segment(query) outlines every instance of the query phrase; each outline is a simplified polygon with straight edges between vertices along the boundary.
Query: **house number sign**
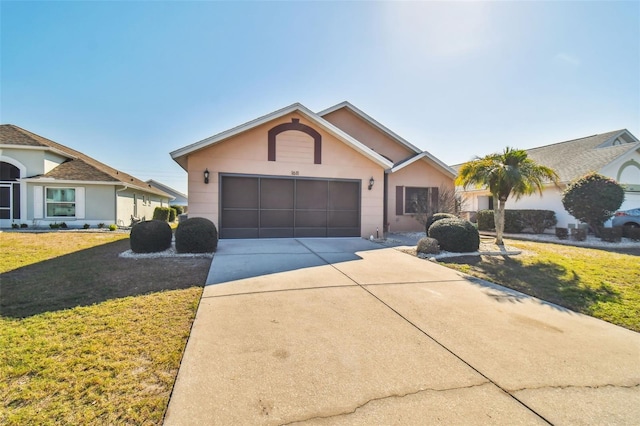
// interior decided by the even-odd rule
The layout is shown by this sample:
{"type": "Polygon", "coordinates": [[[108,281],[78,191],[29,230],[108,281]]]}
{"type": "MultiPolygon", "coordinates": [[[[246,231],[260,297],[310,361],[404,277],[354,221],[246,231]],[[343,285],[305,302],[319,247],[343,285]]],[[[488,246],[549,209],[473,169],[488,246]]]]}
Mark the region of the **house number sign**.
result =
{"type": "Polygon", "coordinates": [[[300,175],[299,174],[299,171],[295,170],[292,170],[291,173],[291,175],[296,176],[300,175]]]}

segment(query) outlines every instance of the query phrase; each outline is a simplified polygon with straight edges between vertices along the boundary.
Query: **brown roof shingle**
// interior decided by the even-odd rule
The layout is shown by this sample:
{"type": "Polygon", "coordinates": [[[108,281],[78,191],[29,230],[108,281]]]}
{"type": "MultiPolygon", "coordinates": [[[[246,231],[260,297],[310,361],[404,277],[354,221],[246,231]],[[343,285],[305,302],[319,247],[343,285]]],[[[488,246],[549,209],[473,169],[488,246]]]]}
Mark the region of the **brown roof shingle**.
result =
{"type": "Polygon", "coordinates": [[[0,144],[21,146],[40,147],[47,147],[59,151],[69,158],[69,159],[42,176],[63,180],[108,182],[119,182],[137,187],[142,190],[164,196],[169,196],[162,191],[135,177],[106,165],[82,153],[11,124],[0,125],[0,144]]]}

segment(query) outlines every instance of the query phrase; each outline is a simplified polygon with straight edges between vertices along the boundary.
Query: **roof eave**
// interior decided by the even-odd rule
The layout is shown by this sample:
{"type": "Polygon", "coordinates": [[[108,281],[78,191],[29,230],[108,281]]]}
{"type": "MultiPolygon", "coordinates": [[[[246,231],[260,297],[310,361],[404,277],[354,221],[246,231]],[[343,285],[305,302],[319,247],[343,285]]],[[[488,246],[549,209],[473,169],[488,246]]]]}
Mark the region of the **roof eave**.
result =
{"type": "Polygon", "coordinates": [[[394,173],[400,170],[421,159],[425,159],[434,165],[444,173],[454,178],[458,175],[456,171],[439,160],[426,151],[424,151],[419,154],[395,166],[388,170],[388,173],[394,173]]]}
{"type": "Polygon", "coordinates": [[[304,115],[311,121],[322,127],[327,131],[332,134],[343,142],[352,147],[385,169],[391,167],[392,163],[380,155],[307,108],[300,103],[296,103],[238,126],[177,150],[170,153],[172,157],[183,169],[187,170],[187,156],[192,153],[223,141],[261,125],[296,111],[304,115]]]}
{"type": "Polygon", "coordinates": [[[328,108],[318,113],[318,116],[323,117],[328,114],[343,108],[347,108],[360,117],[379,130],[406,147],[418,154],[423,151],[409,142],[370,116],[347,101],[345,101],[328,108]]]}
{"type": "Polygon", "coordinates": [[[16,149],[37,151],[41,151],[52,152],[62,156],[69,159],[78,159],[78,157],[53,147],[45,146],[24,145],[18,144],[0,144],[0,149],[16,149]]]}

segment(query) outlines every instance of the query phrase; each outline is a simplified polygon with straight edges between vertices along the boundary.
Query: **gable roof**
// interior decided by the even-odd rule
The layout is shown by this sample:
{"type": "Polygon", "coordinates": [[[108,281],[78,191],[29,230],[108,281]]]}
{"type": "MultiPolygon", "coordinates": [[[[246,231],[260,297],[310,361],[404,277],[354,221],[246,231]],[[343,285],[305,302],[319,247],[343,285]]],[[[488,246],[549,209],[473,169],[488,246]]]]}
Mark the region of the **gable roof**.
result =
{"type": "Polygon", "coordinates": [[[0,145],[11,147],[52,151],[68,159],[67,160],[43,175],[34,176],[30,178],[47,178],[66,181],[101,182],[111,182],[124,185],[165,197],[169,196],[162,191],[133,176],[110,167],[82,153],[11,124],[0,125],[0,145]]]}
{"type": "Polygon", "coordinates": [[[397,163],[387,172],[389,173],[393,173],[398,171],[406,167],[419,160],[423,159],[432,165],[439,169],[444,173],[454,178],[455,178],[457,174],[455,170],[444,163],[426,151],[416,155],[404,160],[397,163]]]}
{"type": "Polygon", "coordinates": [[[586,174],[593,171],[598,171],[621,156],[640,148],[640,143],[634,136],[624,129],[562,142],[526,150],[530,158],[540,164],[550,167],[556,171],[560,177],[560,182],[569,182],[586,174]],[[622,136],[626,141],[619,145],[613,145],[614,141],[622,136]]]}
{"type": "MultiPolygon", "coordinates": [[[[525,150],[530,158],[539,164],[552,168],[557,172],[561,183],[568,183],[590,172],[597,172],[615,160],[629,153],[640,149],[640,141],[626,129],[609,132],[552,144],[525,150]],[[622,143],[614,145],[617,140],[622,143]]],[[[458,164],[451,167],[457,171],[463,164],[458,164]]]]}
{"type": "Polygon", "coordinates": [[[423,159],[444,173],[453,177],[457,176],[455,170],[444,163],[427,151],[423,151],[406,140],[364,112],[347,101],[342,102],[318,113],[319,116],[323,117],[331,113],[341,109],[347,109],[401,145],[407,148],[414,153],[414,155],[393,164],[392,168],[388,169],[386,173],[393,173],[400,170],[416,161],[423,159]]]}
{"type": "Polygon", "coordinates": [[[346,144],[386,169],[393,165],[390,161],[374,151],[307,108],[299,103],[295,103],[286,107],[273,112],[212,136],[195,143],[169,153],[177,163],[186,170],[186,158],[189,154],[224,141],[232,137],[294,112],[298,112],[346,144]]]}
{"type": "Polygon", "coordinates": [[[152,179],[146,181],[146,183],[163,191],[172,196],[173,199],[180,197],[186,199],[188,198],[188,196],[162,183],[152,179]]]}
{"type": "Polygon", "coordinates": [[[382,124],[347,101],[344,101],[340,103],[324,110],[317,114],[322,117],[343,108],[347,109],[385,134],[399,143],[417,154],[422,153],[422,150],[410,143],[382,124]]]}

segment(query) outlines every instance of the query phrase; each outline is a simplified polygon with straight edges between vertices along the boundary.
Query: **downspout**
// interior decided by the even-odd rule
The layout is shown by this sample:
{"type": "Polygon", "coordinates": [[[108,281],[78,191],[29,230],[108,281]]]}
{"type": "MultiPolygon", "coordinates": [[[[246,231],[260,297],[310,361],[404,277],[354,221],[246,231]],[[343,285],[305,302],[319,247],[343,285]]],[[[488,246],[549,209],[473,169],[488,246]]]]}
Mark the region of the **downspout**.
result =
{"type": "MultiPolygon", "coordinates": [[[[121,189],[117,189],[116,185],[113,186],[116,188],[115,193],[114,205],[115,215],[115,224],[118,225],[118,193],[125,190],[129,189],[129,186],[125,185],[121,189]]],[[[124,223],[123,221],[123,225],[125,225],[124,223]]]]}
{"type": "Polygon", "coordinates": [[[388,231],[388,175],[387,171],[384,172],[383,195],[383,237],[386,238],[388,231]]]}

